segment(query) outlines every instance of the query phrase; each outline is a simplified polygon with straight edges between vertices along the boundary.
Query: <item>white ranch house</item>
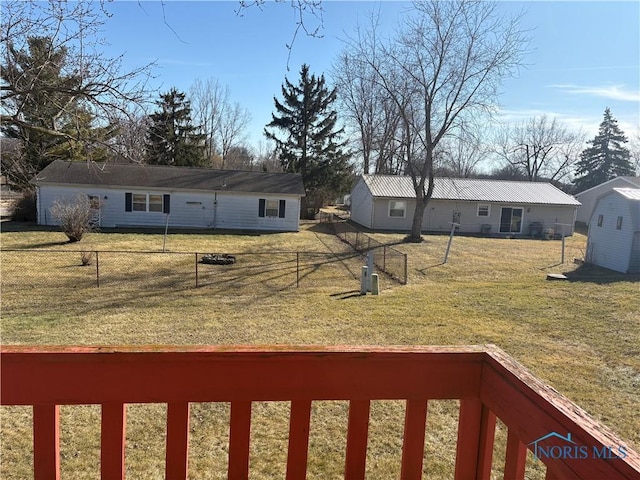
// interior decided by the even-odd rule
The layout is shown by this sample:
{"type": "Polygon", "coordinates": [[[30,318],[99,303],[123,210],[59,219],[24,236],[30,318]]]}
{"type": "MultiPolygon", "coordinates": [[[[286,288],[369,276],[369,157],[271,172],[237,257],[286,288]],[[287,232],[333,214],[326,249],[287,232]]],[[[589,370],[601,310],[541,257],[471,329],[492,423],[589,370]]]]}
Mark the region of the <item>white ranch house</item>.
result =
{"type": "Polygon", "coordinates": [[[597,202],[589,222],[587,250],[587,262],[622,273],[640,273],[640,188],[615,188],[600,197],[597,202]]]}
{"type": "Polygon", "coordinates": [[[615,188],[640,188],[640,177],[620,176],[612,179],[601,184],[576,194],[575,197],[581,204],[578,210],[577,221],[587,224],[591,217],[597,201],[602,195],[610,192],[615,188]]]}
{"type": "Polygon", "coordinates": [[[31,181],[37,188],[37,220],[39,225],[57,225],[50,208],[56,200],[71,199],[80,193],[88,196],[95,211],[95,222],[102,227],[166,227],[217,229],[236,229],[266,231],[299,231],[300,202],[305,193],[302,178],[299,174],[257,172],[132,164],[53,161],[31,181]]]}
{"type": "MultiPolygon", "coordinates": [[[[580,204],[577,200],[549,183],[521,182],[475,179],[436,178],[432,197],[424,213],[422,228],[424,232],[449,232],[454,222],[459,224],[458,232],[504,235],[541,237],[545,235],[556,234],[573,235],[577,208],[580,204]]],[[[365,227],[374,230],[410,231],[416,203],[414,190],[411,178],[407,176],[379,175],[362,175],[353,189],[351,195],[351,220],[365,227]]]]}

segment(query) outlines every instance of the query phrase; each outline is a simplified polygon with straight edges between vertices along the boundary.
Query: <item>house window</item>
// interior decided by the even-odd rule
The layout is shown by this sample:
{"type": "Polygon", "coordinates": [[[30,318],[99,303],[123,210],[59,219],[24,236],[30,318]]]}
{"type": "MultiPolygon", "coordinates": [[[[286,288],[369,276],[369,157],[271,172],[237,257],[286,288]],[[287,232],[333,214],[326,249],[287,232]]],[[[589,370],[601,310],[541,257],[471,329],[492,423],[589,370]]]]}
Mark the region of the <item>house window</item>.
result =
{"type": "Polygon", "coordinates": [[[599,214],[598,217],[597,221],[597,225],[598,227],[602,227],[603,223],[603,214],[599,214]]]}
{"type": "Polygon", "coordinates": [[[145,194],[133,194],[133,211],[147,211],[147,195],[145,194]]]}
{"type": "Polygon", "coordinates": [[[279,202],[280,201],[276,200],[267,199],[266,201],[265,210],[265,216],[268,217],[278,217],[279,211],[279,202]]]}
{"type": "Polygon", "coordinates": [[[125,193],[125,211],[130,212],[147,212],[170,213],[170,194],[151,194],[125,193]]]}
{"type": "Polygon", "coordinates": [[[490,215],[490,205],[488,204],[478,204],[477,212],[477,216],[482,217],[489,217],[490,215]]]}
{"type": "Polygon", "coordinates": [[[163,212],[163,196],[161,195],[150,195],[152,194],[148,195],[148,211],[151,212],[163,212]]]}
{"type": "Polygon", "coordinates": [[[285,218],[286,204],[286,200],[276,199],[259,199],[259,211],[258,213],[259,217],[280,218],[285,218]]]}
{"type": "Polygon", "coordinates": [[[617,218],[616,229],[621,231],[623,223],[623,218],[622,216],[618,216],[617,218]]]}
{"type": "Polygon", "coordinates": [[[389,217],[393,217],[404,218],[406,214],[406,201],[395,201],[393,200],[389,202],[389,217]]]}

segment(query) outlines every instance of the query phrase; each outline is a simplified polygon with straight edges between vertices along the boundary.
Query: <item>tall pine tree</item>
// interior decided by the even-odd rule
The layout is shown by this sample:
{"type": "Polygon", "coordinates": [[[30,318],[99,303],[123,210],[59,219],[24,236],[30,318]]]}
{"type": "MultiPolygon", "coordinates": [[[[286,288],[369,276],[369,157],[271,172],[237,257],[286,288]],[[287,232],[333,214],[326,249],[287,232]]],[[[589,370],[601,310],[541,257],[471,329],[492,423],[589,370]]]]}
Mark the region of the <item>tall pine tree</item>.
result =
{"type": "Polygon", "coordinates": [[[634,175],[630,152],[624,145],[628,140],[618,125],[617,121],[611,114],[610,109],[606,108],[603,121],[600,125],[598,134],[591,140],[587,142],[591,145],[581,153],[579,161],[576,165],[576,176],[574,183],[576,192],[584,191],[618,176],[634,175]]]}
{"type": "Polygon", "coordinates": [[[24,49],[19,49],[11,41],[7,42],[0,70],[0,79],[2,83],[2,104],[3,112],[0,132],[6,137],[16,139],[20,142],[19,156],[1,155],[2,171],[11,179],[12,183],[23,189],[31,189],[30,179],[55,159],[104,161],[108,155],[108,146],[116,130],[110,125],[99,126],[87,100],[81,95],[73,94],[81,85],[81,78],[77,72],[70,73],[70,54],[65,46],[58,46],[52,37],[29,36],[24,49]]]}
{"type": "Polygon", "coordinates": [[[309,65],[301,66],[299,83],[295,85],[285,78],[285,83],[282,87],[283,103],[274,97],[275,106],[277,113],[272,115],[272,120],[266,127],[264,132],[266,137],[275,141],[277,154],[284,170],[288,172],[301,173],[306,188],[306,196],[303,200],[302,216],[310,218],[329,200],[349,190],[353,170],[349,162],[350,154],[344,150],[346,142],[339,141],[344,129],[336,129],[337,113],[332,107],[336,99],[336,89],[329,90],[326,85],[324,75],[318,77],[309,74],[309,65]],[[278,137],[277,132],[282,133],[284,138],[278,137]]]}
{"type": "Polygon", "coordinates": [[[205,166],[207,162],[205,155],[205,135],[198,132],[198,128],[192,124],[190,102],[185,99],[185,95],[173,87],[168,93],[161,95],[161,100],[155,102],[160,109],[150,116],[151,124],[147,133],[145,145],[147,162],[149,164],[181,166],[205,166]]]}

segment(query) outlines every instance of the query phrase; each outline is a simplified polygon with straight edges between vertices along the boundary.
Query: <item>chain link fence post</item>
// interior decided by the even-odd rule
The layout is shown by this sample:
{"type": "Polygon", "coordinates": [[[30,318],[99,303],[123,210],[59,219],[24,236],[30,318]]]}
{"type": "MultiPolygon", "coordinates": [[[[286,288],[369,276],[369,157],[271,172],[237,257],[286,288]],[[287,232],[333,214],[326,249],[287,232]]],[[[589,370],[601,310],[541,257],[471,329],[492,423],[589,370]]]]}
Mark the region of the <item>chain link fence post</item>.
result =
{"type": "Polygon", "coordinates": [[[198,254],[196,251],[195,256],[195,287],[197,288],[199,287],[198,266],[198,254]]]}
{"type": "Polygon", "coordinates": [[[96,285],[98,289],[100,286],[100,279],[99,260],[99,252],[97,251],[95,251],[96,263],[96,285]]]}

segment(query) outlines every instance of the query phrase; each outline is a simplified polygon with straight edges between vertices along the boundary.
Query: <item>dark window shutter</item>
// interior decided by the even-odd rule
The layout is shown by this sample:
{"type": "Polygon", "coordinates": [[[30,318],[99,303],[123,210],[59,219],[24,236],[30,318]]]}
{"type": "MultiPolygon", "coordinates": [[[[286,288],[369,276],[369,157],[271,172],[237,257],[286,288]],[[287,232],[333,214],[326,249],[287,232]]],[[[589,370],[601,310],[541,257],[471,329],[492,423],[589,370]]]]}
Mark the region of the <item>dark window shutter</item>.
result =
{"type": "Polygon", "coordinates": [[[259,199],[259,217],[265,217],[266,201],[265,199],[259,199]]]}
{"type": "Polygon", "coordinates": [[[286,201],[284,200],[280,200],[279,203],[279,218],[285,218],[285,209],[286,201]]]}
{"type": "Polygon", "coordinates": [[[164,194],[163,197],[163,213],[168,214],[170,213],[170,195],[168,194],[164,194]]]}
{"type": "Polygon", "coordinates": [[[125,193],[125,211],[127,212],[131,212],[132,210],[132,193],[125,193]]]}

